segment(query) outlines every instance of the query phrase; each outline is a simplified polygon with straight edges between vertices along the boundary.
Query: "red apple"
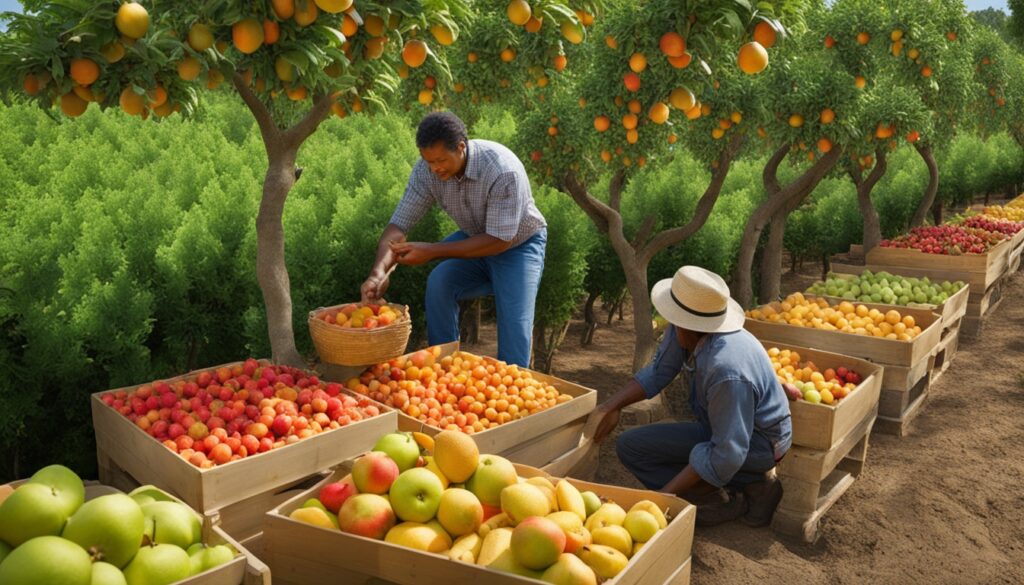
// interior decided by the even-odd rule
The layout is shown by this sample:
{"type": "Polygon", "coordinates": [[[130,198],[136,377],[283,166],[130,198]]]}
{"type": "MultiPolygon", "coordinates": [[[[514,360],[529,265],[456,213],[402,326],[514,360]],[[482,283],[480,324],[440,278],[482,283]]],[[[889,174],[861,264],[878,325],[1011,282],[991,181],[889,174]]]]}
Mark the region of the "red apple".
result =
{"type": "Polygon", "coordinates": [[[356,495],[358,491],[350,475],[340,481],[328,484],[322,488],[319,494],[319,501],[332,513],[337,514],[342,506],[349,497],[356,495]]]}

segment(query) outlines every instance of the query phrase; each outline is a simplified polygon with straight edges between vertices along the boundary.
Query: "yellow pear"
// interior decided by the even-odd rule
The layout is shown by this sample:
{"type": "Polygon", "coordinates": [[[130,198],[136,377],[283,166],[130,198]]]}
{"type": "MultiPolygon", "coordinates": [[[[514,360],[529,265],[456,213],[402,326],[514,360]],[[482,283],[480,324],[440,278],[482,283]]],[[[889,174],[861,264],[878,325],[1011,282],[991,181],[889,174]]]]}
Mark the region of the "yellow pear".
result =
{"type": "Polygon", "coordinates": [[[637,555],[640,551],[647,543],[645,542],[635,542],[634,545],[632,553],[630,556],[630,558],[637,555]]]}
{"type": "Polygon", "coordinates": [[[569,553],[574,553],[584,546],[592,543],[592,536],[583,525],[583,523],[577,515],[571,512],[565,511],[560,511],[549,514],[547,518],[559,525],[566,534],[566,546],[564,552],[569,553]]]}
{"type": "Polygon", "coordinates": [[[585,527],[592,533],[597,529],[606,526],[614,525],[621,526],[625,518],[626,514],[622,507],[612,502],[606,502],[586,520],[585,527]]]}
{"type": "Polygon", "coordinates": [[[580,551],[579,556],[596,574],[601,579],[612,579],[622,571],[629,562],[628,558],[621,552],[611,547],[607,546],[594,544],[585,547],[580,551]]]}
{"type": "Polygon", "coordinates": [[[544,493],[548,500],[549,504],[549,511],[558,511],[558,503],[554,486],[546,478],[538,477],[528,478],[526,483],[531,484],[539,488],[544,493]]]}
{"type": "Polygon", "coordinates": [[[457,431],[445,430],[434,437],[434,447],[433,454],[440,469],[449,480],[455,482],[464,482],[470,478],[477,469],[480,457],[479,450],[474,440],[464,433],[457,431]]]}
{"type": "Polygon", "coordinates": [[[438,466],[434,456],[424,456],[423,458],[425,462],[425,467],[436,475],[441,481],[443,488],[448,488],[450,484],[449,480],[443,473],[438,466]]]}
{"type": "Polygon", "coordinates": [[[659,530],[659,525],[657,519],[648,511],[639,509],[628,512],[623,522],[623,526],[635,542],[648,542],[659,530]]]}
{"type": "Polygon", "coordinates": [[[476,564],[483,566],[488,566],[504,553],[511,555],[511,539],[513,531],[511,528],[504,527],[491,530],[483,539],[480,551],[478,555],[476,564]]]}
{"type": "Polygon", "coordinates": [[[608,546],[617,550],[627,557],[631,555],[633,548],[633,540],[629,533],[624,527],[615,525],[609,525],[597,529],[592,532],[592,539],[594,544],[608,546]]]}
{"type": "Polygon", "coordinates": [[[448,553],[450,559],[471,564],[475,564],[477,557],[482,549],[483,539],[477,533],[471,533],[460,537],[454,542],[448,553]]]}
{"type": "Polygon", "coordinates": [[[574,554],[563,553],[555,564],[545,570],[541,577],[543,581],[557,585],[597,585],[597,577],[593,570],[574,554]]]}
{"type": "Polygon", "coordinates": [[[507,514],[514,526],[526,518],[532,516],[546,516],[550,511],[550,501],[539,486],[527,483],[509,485],[503,489],[500,494],[501,510],[507,514]]]}
{"type": "Polygon", "coordinates": [[[581,520],[586,520],[586,506],[581,492],[567,480],[563,479],[558,481],[556,488],[557,505],[559,510],[572,512],[579,516],[581,520]]]}
{"type": "Polygon", "coordinates": [[[503,512],[491,517],[479,526],[477,532],[482,538],[486,537],[490,531],[500,528],[511,527],[512,523],[508,515],[503,512]]]}
{"type": "Polygon", "coordinates": [[[656,504],[650,500],[641,500],[632,506],[629,511],[631,512],[635,510],[644,510],[652,514],[657,521],[660,529],[666,528],[668,522],[662,509],[656,504]]]}
{"type": "Polygon", "coordinates": [[[432,521],[426,524],[414,522],[404,522],[395,526],[388,531],[385,537],[385,541],[391,543],[422,551],[438,553],[446,551],[452,547],[451,539],[438,522],[432,521]]]}
{"type": "Polygon", "coordinates": [[[306,507],[304,508],[298,508],[289,514],[289,518],[330,530],[338,530],[338,526],[330,519],[327,512],[319,508],[313,507],[306,507]]]}

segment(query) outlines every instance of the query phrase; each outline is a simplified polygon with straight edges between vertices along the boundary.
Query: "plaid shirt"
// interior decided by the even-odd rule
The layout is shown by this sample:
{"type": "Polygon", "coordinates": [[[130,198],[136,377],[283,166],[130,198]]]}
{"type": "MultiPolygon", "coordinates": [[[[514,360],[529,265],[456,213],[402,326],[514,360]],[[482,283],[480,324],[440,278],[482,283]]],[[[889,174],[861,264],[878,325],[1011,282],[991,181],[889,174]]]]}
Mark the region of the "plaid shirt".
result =
{"type": "Polygon", "coordinates": [[[449,214],[461,230],[471,236],[485,233],[516,246],[524,242],[546,225],[545,219],[535,205],[529,180],[523,165],[513,152],[501,144],[483,140],[469,140],[467,146],[467,163],[463,177],[444,181],[436,177],[424,160],[419,160],[412,171],[406,190],[390,221],[406,234],[415,226],[436,201],[449,214]]]}

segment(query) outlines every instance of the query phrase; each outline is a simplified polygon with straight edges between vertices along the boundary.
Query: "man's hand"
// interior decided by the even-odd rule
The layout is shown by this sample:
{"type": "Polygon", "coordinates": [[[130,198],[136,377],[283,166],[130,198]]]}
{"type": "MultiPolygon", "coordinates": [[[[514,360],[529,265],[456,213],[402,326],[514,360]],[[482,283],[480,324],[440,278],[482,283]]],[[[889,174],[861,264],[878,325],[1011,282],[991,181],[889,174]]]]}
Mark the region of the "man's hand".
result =
{"type": "Polygon", "coordinates": [[[598,406],[591,414],[584,428],[590,428],[592,424],[596,426],[591,439],[596,443],[602,442],[607,435],[617,427],[620,416],[620,409],[615,407],[606,406],[607,403],[598,406]]]}
{"type": "Polygon", "coordinates": [[[381,273],[373,272],[361,286],[361,299],[362,303],[373,303],[381,301],[389,285],[389,278],[390,272],[381,273]]]}
{"type": "Polygon", "coordinates": [[[418,242],[402,242],[391,244],[391,250],[399,264],[408,265],[419,265],[430,261],[435,258],[432,248],[433,244],[418,242]]]}

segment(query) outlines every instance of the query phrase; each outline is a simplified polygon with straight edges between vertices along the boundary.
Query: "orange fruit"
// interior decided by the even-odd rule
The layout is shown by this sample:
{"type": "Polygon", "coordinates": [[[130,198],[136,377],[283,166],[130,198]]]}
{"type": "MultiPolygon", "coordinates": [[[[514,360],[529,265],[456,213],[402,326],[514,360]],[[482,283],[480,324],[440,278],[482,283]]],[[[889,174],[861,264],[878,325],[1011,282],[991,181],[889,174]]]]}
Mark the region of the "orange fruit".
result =
{"type": "Polygon", "coordinates": [[[455,39],[454,32],[446,26],[442,24],[434,24],[430,29],[433,36],[441,46],[449,46],[453,44],[455,39]]]}
{"type": "Polygon", "coordinates": [[[686,51],[686,43],[685,38],[677,32],[670,31],[663,34],[659,41],[659,47],[661,51],[666,57],[673,58],[681,57],[686,51]]]}
{"type": "Polygon", "coordinates": [[[560,27],[563,36],[573,44],[580,44],[583,40],[583,32],[580,25],[567,20],[563,22],[560,27]]]}
{"type": "Polygon", "coordinates": [[[679,69],[683,69],[687,67],[691,63],[692,59],[692,55],[688,52],[684,52],[681,56],[675,57],[668,57],[668,61],[672,67],[679,69]]]}
{"type": "Polygon", "coordinates": [[[692,92],[688,88],[680,87],[679,88],[673,89],[669,97],[669,101],[673,107],[684,112],[686,112],[695,106],[695,98],[692,92]]]}
{"type": "Polygon", "coordinates": [[[723,137],[725,133],[724,129],[718,128],[714,128],[711,133],[712,137],[717,140],[723,137]]]}
{"type": "Polygon", "coordinates": [[[638,52],[632,55],[629,60],[629,66],[632,71],[636,73],[641,73],[647,68],[647,60],[644,54],[638,52]]]}
{"type": "Polygon", "coordinates": [[[685,112],[687,119],[691,120],[695,120],[699,118],[702,114],[702,108],[699,104],[695,104],[694,106],[685,112]]]}
{"type": "Polygon", "coordinates": [[[120,95],[119,102],[122,109],[127,113],[131,115],[141,115],[145,108],[145,102],[143,97],[135,92],[131,87],[126,87],[120,95]]]}
{"type": "Polygon", "coordinates": [[[314,0],[319,9],[329,13],[334,14],[344,11],[350,8],[353,3],[353,0],[314,0]]]}
{"type": "Polygon", "coordinates": [[[530,33],[537,33],[542,28],[543,20],[538,18],[532,15],[524,26],[525,30],[530,33]]]}
{"type": "Polygon", "coordinates": [[[101,47],[100,52],[108,62],[112,64],[118,62],[124,57],[126,52],[123,43],[114,40],[113,42],[106,44],[101,47]]]}
{"type": "Polygon", "coordinates": [[[300,101],[306,99],[308,96],[308,92],[306,88],[302,86],[298,86],[293,88],[286,88],[286,93],[289,99],[293,101],[300,101]]]}
{"type": "Polygon", "coordinates": [[[379,59],[383,54],[385,46],[387,42],[387,37],[380,36],[378,37],[374,37],[367,40],[364,46],[364,57],[369,60],[379,59]]]}
{"type": "Polygon", "coordinates": [[[341,32],[347,37],[353,37],[358,31],[358,25],[354,19],[349,15],[345,14],[340,28],[341,32]]]}
{"type": "Polygon", "coordinates": [[[295,5],[294,0],[272,0],[272,7],[274,12],[278,19],[285,20],[292,18],[295,12],[295,5]]]}
{"type": "Polygon", "coordinates": [[[317,5],[313,1],[307,0],[305,4],[305,10],[302,9],[301,5],[297,6],[293,19],[298,25],[304,27],[310,25],[317,19],[319,12],[317,5]]]}
{"type": "Polygon", "coordinates": [[[607,46],[613,50],[618,48],[617,40],[611,35],[607,35],[605,38],[605,42],[607,46]]]}
{"type": "Polygon", "coordinates": [[[223,83],[225,79],[224,74],[218,70],[214,69],[207,72],[207,88],[211,90],[215,89],[223,83]]]}
{"type": "Polygon", "coordinates": [[[413,68],[420,67],[426,60],[428,53],[428,47],[423,41],[416,39],[412,39],[407,42],[403,48],[402,53],[402,58],[405,64],[413,68]]]}
{"type": "Polygon", "coordinates": [[[386,24],[380,16],[374,14],[370,14],[365,17],[363,25],[367,33],[371,36],[378,37],[384,34],[386,24]]]}
{"type": "Polygon", "coordinates": [[[429,106],[433,101],[433,94],[431,89],[422,89],[418,94],[418,102],[425,106],[429,106]]]}
{"type": "Polygon", "coordinates": [[[192,49],[198,52],[203,52],[214,46],[214,37],[212,32],[206,24],[200,23],[195,23],[190,28],[187,35],[187,42],[192,49]]]}
{"type": "Polygon", "coordinates": [[[802,115],[798,114],[792,114],[788,120],[789,125],[794,128],[800,128],[804,123],[804,119],[802,115]]]}
{"type": "Polygon", "coordinates": [[[622,119],[622,124],[625,129],[630,130],[635,129],[638,124],[638,119],[637,115],[629,113],[631,114],[625,114],[622,119]]]}
{"type": "Polygon", "coordinates": [[[506,12],[508,17],[511,22],[518,26],[523,26],[528,22],[532,14],[532,10],[529,4],[526,0],[513,0],[507,5],[506,12]]]}
{"type": "Polygon", "coordinates": [[[933,73],[933,71],[931,67],[926,65],[922,67],[921,71],[921,75],[926,78],[931,77],[933,73]]]}
{"type": "Polygon", "coordinates": [[[777,34],[775,29],[772,25],[765,21],[761,21],[754,27],[753,37],[754,41],[760,43],[764,48],[769,49],[773,47],[777,39],[777,34]]]}
{"type": "Polygon", "coordinates": [[[264,44],[269,45],[273,45],[279,40],[280,34],[280,29],[278,24],[274,21],[267,19],[263,20],[264,44]]]}
{"type": "Polygon", "coordinates": [[[130,39],[138,39],[143,37],[147,32],[149,25],[149,15],[147,10],[140,4],[133,2],[128,2],[119,7],[115,17],[115,26],[122,35],[130,39]]]}
{"type": "Polygon", "coordinates": [[[863,89],[866,85],[866,79],[862,76],[859,75],[855,77],[855,86],[859,89],[863,89]]]}
{"type": "Polygon", "coordinates": [[[286,82],[294,81],[296,70],[295,66],[288,61],[282,56],[278,56],[275,61],[274,67],[277,75],[280,80],[286,82]]]}
{"type": "Polygon", "coordinates": [[[177,71],[180,78],[187,81],[191,81],[197,79],[201,72],[201,64],[195,57],[186,57],[177,64],[177,71]]]}
{"type": "Polygon", "coordinates": [[[500,59],[504,62],[508,63],[514,60],[516,56],[516,51],[511,48],[504,48],[500,53],[500,59]]]}
{"type": "Polygon", "coordinates": [[[891,137],[893,135],[894,131],[892,127],[883,123],[879,123],[876,128],[875,135],[877,138],[884,139],[891,137]]]}
{"type": "Polygon", "coordinates": [[[827,153],[832,150],[833,145],[831,141],[827,138],[824,137],[818,140],[817,145],[818,150],[822,153],[827,153]]]}
{"type": "Polygon", "coordinates": [[[825,108],[821,113],[819,119],[822,124],[829,124],[833,122],[835,118],[835,112],[829,108],[825,108]]]}
{"type": "Polygon", "coordinates": [[[908,142],[914,143],[918,141],[920,139],[920,135],[919,132],[915,131],[911,131],[911,132],[907,134],[906,138],[908,142]]]}
{"type": "Polygon", "coordinates": [[[237,22],[232,27],[232,39],[235,47],[244,54],[251,54],[258,50],[263,43],[264,39],[264,30],[262,24],[255,19],[251,18],[247,18],[237,22]]]}
{"type": "Polygon", "coordinates": [[[635,144],[639,138],[638,132],[635,128],[627,130],[626,135],[627,142],[630,144],[635,144]]]}
{"type": "Polygon", "coordinates": [[[648,113],[649,118],[656,124],[664,124],[668,120],[670,112],[668,106],[662,102],[658,102],[652,105],[648,113]]]}
{"type": "Polygon", "coordinates": [[[835,39],[829,35],[828,37],[827,35],[824,41],[825,47],[830,49],[834,47],[836,43],[835,39]]]}
{"type": "Polygon", "coordinates": [[[858,44],[863,45],[867,45],[870,40],[870,34],[866,32],[862,31],[857,34],[856,39],[858,44]]]}
{"type": "Polygon", "coordinates": [[[61,96],[60,105],[62,112],[69,117],[77,117],[83,114],[86,110],[88,106],[88,102],[84,100],[73,92],[69,92],[61,96]]]}
{"type": "Polygon", "coordinates": [[[548,128],[548,132],[549,136],[555,136],[558,134],[558,130],[556,126],[551,126],[548,128]]]}
{"type": "Polygon", "coordinates": [[[639,114],[642,110],[642,105],[640,101],[635,99],[628,101],[627,108],[629,112],[635,114],[639,114]]]}
{"type": "Polygon", "coordinates": [[[755,41],[744,44],[741,48],[738,55],[738,63],[741,70],[748,74],[756,74],[762,71],[767,67],[768,61],[767,50],[759,43],[755,41]]]}
{"type": "Polygon", "coordinates": [[[554,57],[554,67],[557,72],[562,72],[566,68],[567,64],[567,57],[563,54],[559,54],[554,57]]]}
{"type": "Polygon", "coordinates": [[[84,86],[88,86],[95,82],[99,77],[100,72],[99,67],[94,60],[86,58],[76,58],[71,61],[70,70],[70,77],[78,84],[84,86]]]}
{"type": "Polygon", "coordinates": [[[31,96],[38,94],[42,87],[42,83],[39,77],[31,73],[26,75],[23,81],[23,87],[26,93],[31,96]]]}
{"type": "Polygon", "coordinates": [[[623,80],[625,86],[629,91],[633,92],[637,92],[640,88],[640,77],[634,72],[629,72],[624,75],[623,80]]]}
{"type": "Polygon", "coordinates": [[[166,103],[168,98],[168,94],[164,87],[158,84],[154,89],[147,91],[147,98],[149,101],[149,107],[154,107],[162,105],[166,103]]]}
{"type": "Polygon", "coordinates": [[[607,117],[602,115],[595,117],[594,121],[594,125],[595,129],[599,132],[604,132],[608,130],[610,126],[610,119],[607,117]]]}

